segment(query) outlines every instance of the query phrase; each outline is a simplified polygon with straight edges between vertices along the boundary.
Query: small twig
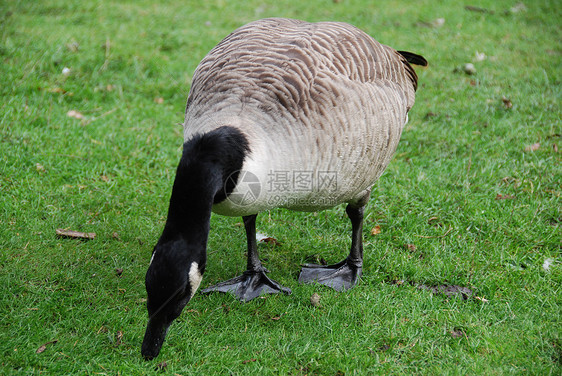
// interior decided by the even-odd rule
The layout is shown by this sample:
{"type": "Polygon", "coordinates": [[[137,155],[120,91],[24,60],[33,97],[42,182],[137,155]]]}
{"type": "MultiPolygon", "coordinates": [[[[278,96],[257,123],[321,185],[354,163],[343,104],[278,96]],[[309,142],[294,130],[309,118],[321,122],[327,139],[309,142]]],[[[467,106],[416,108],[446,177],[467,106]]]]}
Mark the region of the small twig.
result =
{"type": "Polygon", "coordinates": [[[83,239],[90,240],[95,238],[96,234],[94,233],[88,233],[63,229],[56,229],[56,235],[60,237],[72,238],[79,239],[83,239]]]}

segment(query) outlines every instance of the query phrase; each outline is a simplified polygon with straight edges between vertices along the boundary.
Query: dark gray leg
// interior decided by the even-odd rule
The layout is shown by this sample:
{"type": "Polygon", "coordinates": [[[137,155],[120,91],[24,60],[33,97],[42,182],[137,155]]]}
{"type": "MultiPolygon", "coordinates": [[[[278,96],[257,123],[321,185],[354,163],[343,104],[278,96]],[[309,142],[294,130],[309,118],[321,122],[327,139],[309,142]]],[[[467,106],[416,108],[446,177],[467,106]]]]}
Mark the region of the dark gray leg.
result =
{"type": "Polygon", "coordinates": [[[258,255],[255,224],[257,215],[252,215],[243,217],[244,224],[246,232],[248,250],[247,265],[247,269],[242,275],[202,290],[203,293],[209,293],[214,291],[223,292],[233,292],[241,301],[249,301],[263,294],[284,292],[286,294],[291,294],[291,290],[280,285],[266,276],[267,271],[262,265],[258,255]]]}
{"type": "Polygon", "coordinates": [[[350,252],[347,258],[341,262],[337,264],[325,266],[321,265],[309,264],[304,264],[299,277],[299,282],[304,283],[312,283],[314,282],[325,285],[339,291],[350,289],[356,285],[362,273],[363,253],[362,236],[363,214],[365,205],[359,206],[354,206],[350,204],[346,207],[346,211],[350,219],[352,226],[352,242],[350,252]]]}

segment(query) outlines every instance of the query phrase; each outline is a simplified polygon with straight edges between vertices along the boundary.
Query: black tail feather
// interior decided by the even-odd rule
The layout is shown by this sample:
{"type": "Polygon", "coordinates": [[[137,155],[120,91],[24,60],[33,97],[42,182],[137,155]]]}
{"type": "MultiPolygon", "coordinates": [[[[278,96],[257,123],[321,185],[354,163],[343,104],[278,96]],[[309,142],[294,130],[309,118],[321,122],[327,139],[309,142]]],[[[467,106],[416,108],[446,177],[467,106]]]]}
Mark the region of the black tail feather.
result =
{"type": "Polygon", "coordinates": [[[427,66],[428,64],[427,60],[422,56],[420,55],[405,51],[396,51],[400,54],[408,61],[408,63],[417,65],[422,66],[427,66]]]}

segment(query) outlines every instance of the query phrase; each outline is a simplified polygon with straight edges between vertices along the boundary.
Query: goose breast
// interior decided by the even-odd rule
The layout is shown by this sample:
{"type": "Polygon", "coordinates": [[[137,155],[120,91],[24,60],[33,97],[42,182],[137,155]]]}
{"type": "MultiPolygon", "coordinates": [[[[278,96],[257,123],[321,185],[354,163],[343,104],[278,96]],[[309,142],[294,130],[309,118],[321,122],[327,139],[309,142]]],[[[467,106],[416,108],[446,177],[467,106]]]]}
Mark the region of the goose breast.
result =
{"type": "Polygon", "coordinates": [[[198,133],[204,133],[222,126],[237,127],[247,137],[250,147],[234,190],[227,199],[213,207],[213,211],[227,215],[247,215],[276,207],[300,210],[318,210],[346,202],[352,203],[363,198],[387,166],[397,146],[409,110],[413,105],[418,77],[404,57],[390,47],[381,44],[359,29],[348,24],[335,22],[310,23],[291,19],[264,19],[246,25],[232,32],[206,55],[195,71],[186,108],[183,139],[188,140],[198,133]]]}

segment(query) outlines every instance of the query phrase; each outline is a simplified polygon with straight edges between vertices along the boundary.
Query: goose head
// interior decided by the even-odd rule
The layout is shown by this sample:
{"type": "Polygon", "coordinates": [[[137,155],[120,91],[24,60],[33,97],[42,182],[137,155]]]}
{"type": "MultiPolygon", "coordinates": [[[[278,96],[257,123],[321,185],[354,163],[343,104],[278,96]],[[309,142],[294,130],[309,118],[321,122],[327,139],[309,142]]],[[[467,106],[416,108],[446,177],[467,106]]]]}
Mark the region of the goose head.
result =
{"type": "Polygon", "coordinates": [[[149,318],[141,350],[143,357],[148,360],[155,358],[159,353],[170,325],[180,314],[197,290],[200,284],[205,267],[206,259],[206,253],[205,246],[195,246],[187,243],[183,237],[179,236],[175,239],[157,244],[154,250],[151,263],[146,274],[145,282],[147,293],[147,306],[149,318]]]}

